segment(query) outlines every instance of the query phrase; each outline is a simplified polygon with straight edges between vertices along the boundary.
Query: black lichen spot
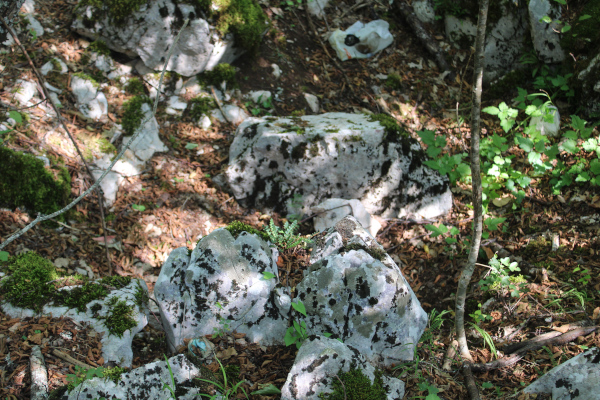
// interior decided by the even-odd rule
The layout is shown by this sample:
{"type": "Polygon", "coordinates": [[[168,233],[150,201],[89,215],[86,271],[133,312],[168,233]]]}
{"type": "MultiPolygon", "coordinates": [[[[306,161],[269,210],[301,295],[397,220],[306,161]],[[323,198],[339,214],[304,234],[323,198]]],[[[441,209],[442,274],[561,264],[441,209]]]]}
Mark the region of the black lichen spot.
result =
{"type": "Polygon", "coordinates": [[[160,14],[162,18],[166,18],[169,14],[168,12],[168,8],[165,6],[159,8],[159,14],[160,14]]]}
{"type": "Polygon", "coordinates": [[[292,159],[297,160],[299,160],[305,157],[305,155],[307,147],[307,143],[300,143],[292,149],[291,155],[292,159]]]}
{"type": "Polygon", "coordinates": [[[281,142],[280,151],[281,153],[285,159],[288,159],[290,156],[290,151],[288,150],[291,145],[292,144],[288,141],[283,141],[281,142]]]}
{"type": "Polygon", "coordinates": [[[325,355],[314,361],[307,367],[306,371],[310,373],[311,373],[317,368],[328,360],[330,356],[329,355],[325,355]]]}
{"type": "Polygon", "coordinates": [[[329,300],[329,304],[330,306],[334,306],[336,304],[336,300],[332,298],[332,299],[329,300]]]}
{"type": "Polygon", "coordinates": [[[377,304],[378,303],[378,299],[374,297],[371,297],[368,302],[369,302],[369,305],[373,306],[377,304]]]}
{"type": "Polygon", "coordinates": [[[243,132],[243,137],[246,138],[251,139],[255,137],[258,131],[257,130],[259,123],[255,123],[247,127],[243,132]]]}
{"type": "Polygon", "coordinates": [[[278,168],[278,164],[275,160],[271,160],[268,166],[271,169],[276,169],[278,168]]]}
{"type": "Polygon", "coordinates": [[[370,288],[367,282],[363,280],[363,277],[358,277],[356,287],[356,291],[359,296],[364,299],[365,298],[369,296],[370,296],[370,288]]]}

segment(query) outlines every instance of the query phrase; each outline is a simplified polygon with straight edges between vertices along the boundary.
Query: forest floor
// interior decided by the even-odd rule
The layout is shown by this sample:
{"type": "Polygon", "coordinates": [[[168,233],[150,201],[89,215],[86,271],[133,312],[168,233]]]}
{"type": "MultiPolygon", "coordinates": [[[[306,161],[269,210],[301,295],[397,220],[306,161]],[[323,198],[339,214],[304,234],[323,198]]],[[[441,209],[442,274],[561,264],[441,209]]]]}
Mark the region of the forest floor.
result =
{"type": "MultiPolygon", "coordinates": [[[[328,12],[327,21],[312,19],[320,35],[336,28],[345,29],[357,20],[387,19],[395,40],[390,47],[370,59],[334,63],[335,52],[323,38],[324,47],[314,37],[303,8],[272,3],[264,8],[272,25],[255,56],[242,56],[234,65],[242,94],[254,89],[278,92],[281,101],[272,101],[272,108],[256,110],[259,115],[311,114],[302,93],[318,95],[322,112],[389,112],[419,142],[418,132],[427,129],[446,139],[445,154],[469,153],[472,58],[468,51],[452,49],[447,53],[458,76],[453,82],[446,81],[400,15],[377,2],[352,9],[343,3],[328,12]],[[273,78],[271,64],[277,64],[283,72],[280,79],[273,78]],[[377,93],[388,93],[387,102],[379,100],[377,93]],[[392,82],[383,77],[394,74],[399,78],[392,82]]],[[[555,195],[545,179],[541,176],[529,189],[521,205],[511,201],[498,207],[490,205],[489,217],[505,218],[483,243],[483,249],[467,301],[467,319],[489,334],[499,352],[505,344],[521,341],[549,331],[563,332],[574,326],[597,323],[600,309],[600,264],[598,260],[600,221],[600,192],[596,186],[574,184],[555,195]],[[531,267],[525,273],[526,288],[513,297],[506,290],[484,291],[476,283],[489,272],[488,259],[498,250],[510,253],[531,267]]],[[[284,216],[241,207],[231,195],[222,191],[211,179],[227,168],[228,149],[236,130],[225,123],[204,131],[187,117],[175,118],[165,113],[165,104],[160,102],[157,117],[168,152],[155,155],[143,175],[128,179],[106,217],[113,274],[144,278],[151,291],[165,259],[177,247],[193,248],[197,238],[238,219],[259,229],[272,218],[281,226],[284,216]],[[144,211],[134,210],[131,205],[144,205],[144,211]],[[194,149],[185,148],[186,142],[199,145],[194,149]]],[[[442,369],[443,357],[452,341],[454,300],[459,275],[466,259],[466,238],[471,235],[470,186],[459,182],[453,187],[454,205],[451,212],[435,221],[385,220],[377,238],[398,264],[426,312],[433,317],[415,355],[419,362],[395,367],[385,371],[406,381],[406,399],[437,395],[447,399],[468,398],[457,360],[447,370],[442,369]],[[447,245],[444,235],[433,237],[425,224],[457,227],[457,244],[447,245]]],[[[60,350],[91,366],[98,366],[101,344],[89,329],[66,319],[48,318],[12,319],[0,313],[0,398],[29,398],[29,359],[32,345],[69,330],[75,338],[60,350]],[[5,362],[8,354],[13,363],[10,369],[5,362]]],[[[12,255],[31,249],[50,259],[85,260],[98,277],[109,274],[98,205],[93,195],[76,206],[77,217],[56,229],[39,225],[5,248],[12,255]]],[[[517,392],[553,367],[600,343],[600,334],[593,333],[565,345],[549,346],[529,353],[515,365],[474,375],[484,399],[517,398],[517,392]]],[[[297,352],[295,346],[268,348],[240,343],[228,335],[215,339],[223,364],[239,366],[239,377],[248,381],[250,391],[271,383],[281,389],[297,352]]],[[[55,30],[34,40],[23,33],[22,40],[37,67],[48,61],[51,47],[77,69],[101,75],[90,66],[78,64],[85,40],[69,30],[75,2],[56,0],[37,3],[38,20],[55,30]]],[[[81,162],[44,143],[44,135],[58,123],[32,107],[30,121],[3,137],[5,146],[35,154],[47,152],[63,160],[71,173],[73,198],[90,185],[81,162]]],[[[163,357],[167,350],[164,334],[149,326],[134,341],[134,368],[163,357]]],[[[100,137],[106,126],[78,118],[72,94],[67,91],[60,96],[68,126],[81,143],[90,135],[100,137]]],[[[24,76],[36,79],[16,46],[0,56],[4,68],[0,84],[5,89],[24,76]]],[[[302,249],[282,252],[281,279],[290,271],[290,286],[299,282],[308,257],[302,249]]],[[[54,355],[48,345],[44,352],[50,376],[50,390],[63,385],[74,367],[54,355]]],[[[4,240],[33,219],[21,210],[1,210],[0,235],[4,240]]],[[[495,356],[480,334],[468,324],[470,350],[475,363],[491,362],[495,356]]],[[[484,107],[510,101],[517,95],[516,88],[495,91],[484,90],[484,107]]],[[[483,136],[505,135],[497,120],[487,114],[483,118],[483,136]]],[[[437,40],[442,40],[442,25],[427,26],[437,40]]],[[[301,225],[301,234],[312,234],[311,219],[301,225]]],[[[0,96],[4,104],[14,104],[7,89],[0,96]]],[[[571,114],[567,103],[558,103],[562,116],[571,114]]],[[[120,108],[111,106],[112,118],[119,118],[120,108]]],[[[527,156],[515,150],[517,164],[527,156]]],[[[275,399],[279,396],[250,396],[254,399],[275,399]]],[[[257,107],[241,102],[251,112],[257,107]]],[[[128,61],[115,54],[118,61],[128,61]]]]}

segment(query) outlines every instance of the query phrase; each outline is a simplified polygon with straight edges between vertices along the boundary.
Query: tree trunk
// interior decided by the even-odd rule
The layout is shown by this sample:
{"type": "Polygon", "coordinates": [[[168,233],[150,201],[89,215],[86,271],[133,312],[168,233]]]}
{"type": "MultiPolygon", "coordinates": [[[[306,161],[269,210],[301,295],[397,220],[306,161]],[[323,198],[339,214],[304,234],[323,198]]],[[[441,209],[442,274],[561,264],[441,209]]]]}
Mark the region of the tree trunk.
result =
{"type": "MultiPolygon", "coordinates": [[[[474,219],[474,227],[469,256],[460,278],[457,290],[456,301],[456,315],[455,326],[459,348],[463,360],[467,363],[466,368],[469,369],[469,374],[464,374],[467,380],[472,379],[469,366],[472,362],[467,343],[464,324],[465,304],[467,291],[476,263],[480,247],[483,221],[481,175],[479,150],[481,99],[484,58],[484,48],[487,14],[490,0],[479,0],[479,11],[475,49],[473,89],[472,99],[471,148],[470,154],[471,161],[474,219]]],[[[471,399],[479,399],[477,389],[472,382],[467,382],[471,399]]]]}

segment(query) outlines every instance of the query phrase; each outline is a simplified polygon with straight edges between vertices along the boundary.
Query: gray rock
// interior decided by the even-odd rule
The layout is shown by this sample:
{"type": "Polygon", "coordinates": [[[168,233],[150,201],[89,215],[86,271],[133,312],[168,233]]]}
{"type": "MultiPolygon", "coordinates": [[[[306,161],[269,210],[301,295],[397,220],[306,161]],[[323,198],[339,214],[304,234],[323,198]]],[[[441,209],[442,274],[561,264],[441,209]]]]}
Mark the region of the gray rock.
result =
{"type": "Polygon", "coordinates": [[[25,80],[17,79],[13,88],[12,91],[16,100],[23,106],[27,106],[31,105],[30,102],[37,94],[38,89],[36,84],[37,83],[25,80]]]}
{"type": "Polygon", "coordinates": [[[381,227],[380,223],[368,213],[360,201],[356,199],[349,200],[339,199],[328,199],[311,209],[311,213],[316,214],[313,220],[315,232],[323,231],[332,227],[339,221],[349,214],[355,217],[362,226],[369,231],[374,238],[381,227]]]}
{"type": "Polygon", "coordinates": [[[600,114],[600,78],[596,78],[600,75],[600,54],[596,54],[594,58],[589,63],[586,68],[577,75],[578,80],[581,81],[582,91],[581,104],[584,108],[584,111],[587,116],[593,118],[597,118],[600,114]]]}
{"type": "Polygon", "coordinates": [[[329,0],[314,0],[307,2],[306,5],[308,12],[314,16],[315,16],[322,19],[325,15],[325,9],[328,5],[329,4],[329,0]]]}
{"type": "Polygon", "coordinates": [[[219,108],[211,111],[211,116],[221,122],[230,122],[234,125],[239,125],[249,117],[249,116],[244,110],[237,106],[230,104],[223,106],[223,110],[226,116],[226,119],[221,112],[219,108]]]}
{"type": "Polygon", "coordinates": [[[431,23],[435,21],[435,10],[430,0],[416,0],[412,2],[412,6],[415,14],[420,21],[424,23],[431,23]]]}
{"type": "MultiPolygon", "coordinates": [[[[146,283],[140,279],[132,279],[129,285],[119,289],[114,289],[103,299],[91,301],[84,312],[64,306],[54,306],[53,303],[44,305],[40,314],[57,317],[69,317],[76,321],[89,323],[96,332],[103,333],[102,340],[102,356],[106,362],[114,362],[123,367],[130,367],[133,359],[132,344],[133,337],[148,324],[148,302],[144,301],[141,305],[135,295],[140,291],[148,295],[148,289],[146,283]],[[126,331],[120,336],[111,333],[105,323],[106,317],[112,315],[115,297],[119,301],[123,301],[127,307],[131,307],[131,318],[136,322],[136,326],[126,331]]],[[[12,318],[22,318],[36,315],[33,310],[13,306],[9,303],[1,303],[0,308],[12,318]]],[[[65,287],[60,290],[71,290],[75,287],[65,287]]]]}
{"type": "MultiPolygon", "coordinates": [[[[171,398],[171,393],[164,384],[171,386],[174,390],[170,372],[166,361],[156,361],[122,374],[119,383],[114,383],[111,379],[99,378],[89,379],[76,387],[69,393],[68,400],[92,399],[104,398],[111,399],[131,399],[162,400],[171,398]]],[[[188,392],[177,397],[179,399],[198,399],[197,395],[202,392],[195,388],[188,389],[184,386],[194,378],[203,377],[199,368],[189,361],[182,353],[169,359],[168,363],[177,389],[181,389],[188,392]]]]}
{"type": "Polygon", "coordinates": [[[540,61],[547,63],[559,63],[563,61],[565,56],[560,44],[559,26],[554,22],[549,24],[540,20],[547,15],[554,20],[560,19],[561,15],[561,9],[558,3],[547,0],[529,0],[528,9],[530,22],[530,30],[534,47],[539,57],[540,61]]]}
{"type": "Polygon", "coordinates": [[[96,83],[78,76],[73,76],[71,80],[71,90],[76,98],[77,106],[81,113],[87,117],[95,120],[99,120],[106,116],[108,112],[108,104],[105,95],[100,91],[98,91],[96,83]]]}
{"type": "MultiPolygon", "coordinates": [[[[519,61],[523,41],[528,29],[527,11],[521,7],[516,9],[512,5],[510,0],[502,0],[503,14],[496,22],[488,21],[485,46],[484,81],[489,82],[496,78],[501,76],[513,69],[515,64],[519,61]]],[[[467,43],[474,44],[476,32],[476,22],[468,18],[464,19],[459,19],[451,15],[445,15],[445,22],[446,36],[457,47],[461,44],[467,43]]]]}
{"type": "Polygon", "coordinates": [[[552,121],[550,122],[545,121],[543,117],[540,116],[532,117],[530,121],[530,126],[535,126],[538,131],[543,135],[551,137],[556,137],[560,136],[560,114],[557,108],[552,105],[547,106],[548,113],[552,115],[552,121]]]}
{"type": "Polygon", "coordinates": [[[373,365],[386,366],[413,359],[415,347],[427,324],[427,315],[398,267],[391,258],[355,218],[348,216],[318,238],[311,256],[311,265],[304,273],[304,278],[297,287],[298,298],[305,304],[307,315],[305,319],[309,333],[330,333],[358,351],[373,365]]]}
{"type": "Polygon", "coordinates": [[[287,319],[291,302],[285,290],[276,290],[278,279],[277,265],[278,251],[275,246],[270,246],[255,235],[243,232],[235,240],[227,229],[217,229],[199,241],[193,252],[189,256],[187,248],[178,248],[172,252],[162,268],[155,286],[154,294],[161,307],[160,312],[170,348],[173,349],[182,344],[184,338],[200,337],[217,331],[230,329],[242,333],[246,333],[246,340],[264,345],[282,344],[287,327],[287,319]],[[267,279],[263,276],[263,271],[275,274],[275,278],[267,279]]]}
{"type": "Polygon", "coordinates": [[[554,368],[548,372],[524,389],[523,393],[551,394],[553,400],[568,400],[579,399],[584,400],[593,399],[597,399],[600,391],[600,385],[598,381],[600,374],[600,348],[592,348],[581,354],[554,368]]]}
{"type": "Polygon", "coordinates": [[[193,6],[180,2],[176,4],[170,0],[159,0],[145,3],[121,25],[114,24],[104,12],[92,6],[83,7],[73,23],[72,27],[77,33],[95,40],[102,39],[110,49],[135,57],[139,56],[148,68],[158,70],[162,69],[165,61],[165,53],[173,45],[181,19],[190,19],[189,25],[181,32],[181,37],[167,66],[167,70],[176,72],[185,76],[191,76],[211,69],[219,63],[231,63],[244,52],[233,47],[233,35],[227,35],[222,39],[216,29],[196,14],[193,6]]]}
{"type": "Polygon", "coordinates": [[[309,107],[313,113],[318,113],[320,109],[319,101],[317,96],[308,93],[304,93],[304,97],[309,107]]]}
{"type": "Polygon", "coordinates": [[[250,118],[240,125],[230,149],[227,178],[236,199],[245,206],[257,208],[265,212],[272,210],[285,213],[292,207],[292,198],[301,196],[301,213],[308,213],[310,208],[329,198],[359,199],[369,213],[387,218],[394,218],[410,215],[426,218],[433,218],[446,213],[453,206],[448,180],[422,163],[428,159],[416,140],[386,132],[380,123],[363,114],[329,113],[322,115],[293,118],[250,118]]]}
{"type": "MultiPolygon", "coordinates": [[[[332,384],[338,379],[340,371],[347,373],[352,368],[360,370],[373,384],[376,380],[374,367],[368,363],[359,350],[348,344],[324,337],[313,336],[306,340],[298,352],[293,366],[282,389],[281,400],[319,400],[319,395],[333,393],[332,384]]],[[[382,385],[386,391],[388,400],[394,400],[404,398],[404,383],[398,379],[382,376],[382,385]]]]}

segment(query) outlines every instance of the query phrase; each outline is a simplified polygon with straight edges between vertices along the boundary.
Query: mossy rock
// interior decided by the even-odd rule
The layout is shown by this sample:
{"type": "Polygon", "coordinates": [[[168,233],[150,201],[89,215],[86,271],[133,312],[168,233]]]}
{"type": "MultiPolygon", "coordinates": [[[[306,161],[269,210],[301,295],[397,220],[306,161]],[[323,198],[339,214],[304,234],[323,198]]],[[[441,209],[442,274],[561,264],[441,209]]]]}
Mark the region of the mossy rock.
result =
{"type": "Polygon", "coordinates": [[[369,378],[364,375],[364,373],[353,364],[348,372],[344,372],[340,369],[337,375],[339,379],[334,379],[332,385],[333,393],[320,393],[319,398],[323,400],[387,400],[387,395],[383,385],[382,373],[379,369],[375,371],[375,381],[371,382],[369,378]]]}
{"type": "Polygon", "coordinates": [[[247,232],[253,234],[255,234],[267,242],[270,239],[267,233],[257,229],[249,225],[243,223],[239,221],[234,221],[228,225],[225,229],[229,231],[234,238],[236,238],[243,232],[247,232]]]}
{"type": "Polygon", "coordinates": [[[222,82],[226,82],[229,87],[240,87],[235,77],[236,72],[236,68],[226,63],[222,63],[217,65],[210,71],[206,71],[202,73],[197,76],[199,82],[205,85],[212,85],[218,87],[222,82]]]}
{"type": "Polygon", "coordinates": [[[136,129],[140,126],[143,121],[145,114],[142,110],[142,105],[145,103],[152,104],[150,98],[146,96],[140,95],[141,96],[136,96],[129,100],[123,103],[122,127],[125,133],[129,135],[133,135],[136,129]]]}
{"type": "Polygon", "coordinates": [[[384,127],[385,131],[389,135],[387,136],[409,137],[409,134],[401,127],[398,124],[392,117],[386,114],[381,113],[379,114],[374,114],[369,117],[371,122],[377,121],[384,127]]]}
{"type": "MultiPolygon", "coordinates": [[[[5,147],[0,147],[0,204],[13,208],[23,206],[31,213],[51,214],[63,208],[67,203],[71,191],[70,182],[70,176],[65,167],[54,167],[50,169],[45,168],[43,162],[34,156],[14,151],[5,147]]],[[[63,214],[56,219],[64,220],[63,214]]]]}

